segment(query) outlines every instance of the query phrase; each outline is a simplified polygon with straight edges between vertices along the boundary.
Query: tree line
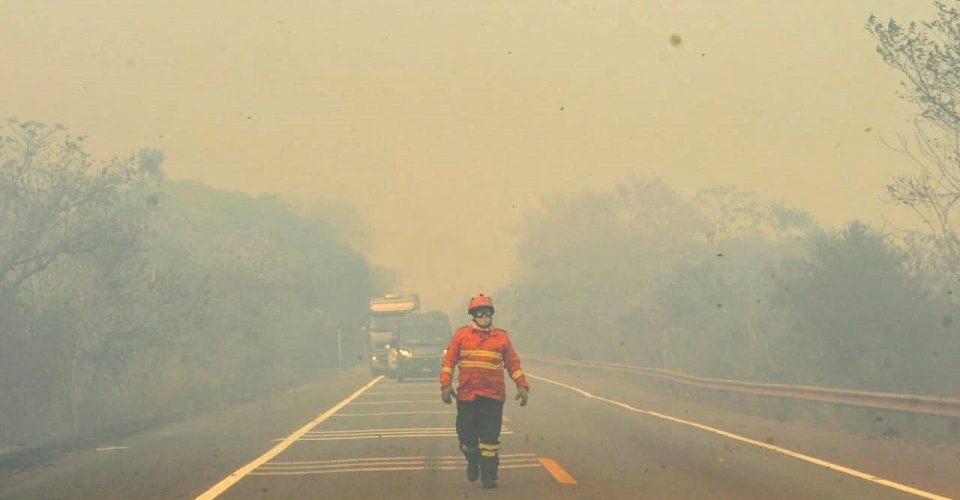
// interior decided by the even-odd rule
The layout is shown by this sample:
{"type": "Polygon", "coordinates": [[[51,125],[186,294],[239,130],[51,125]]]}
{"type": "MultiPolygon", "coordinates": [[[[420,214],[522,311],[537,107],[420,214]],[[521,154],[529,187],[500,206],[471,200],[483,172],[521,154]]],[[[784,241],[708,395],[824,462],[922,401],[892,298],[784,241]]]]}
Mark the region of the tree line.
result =
{"type": "MultiPolygon", "coordinates": [[[[337,329],[353,332],[361,324],[376,273],[322,215],[303,215],[276,197],[224,192],[191,182],[170,182],[163,177],[163,155],[153,149],[99,163],[85,150],[84,137],[71,135],[64,127],[10,119],[0,139],[0,399],[0,450],[41,445],[73,437],[125,429],[151,421],[216,408],[312,377],[337,362],[337,329]]],[[[342,346],[349,361],[361,352],[361,344],[349,335],[342,346]]]]}
{"type": "Polygon", "coordinates": [[[519,332],[517,341],[536,351],[571,358],[600,359],[674,370],[702,376],[890,391],[960,395],[960,331],[955,320],[957,303],[940,274],[930,274],[922,263],[936,250],[918,245],[909,235],[889,235],[856,220],[837,231],[821,229],[807,213],[778,204],[762,206],[750,194],[727,186],[708,189],[689,201],[658,180],[634,180],[608,193],[588,193],[546,202],[542,211],[528,216],[520,249],[524,275],[500,294],[506,319],[519,332]]]}
{"type": "Polygon", "coordinates": [[[960,284],[960,242],[956,209],[960,192],[960,1],[936,2],[934,19],[907,23],[870,16],[865,26],[877,42],[877,54],[901,76],[902,97],[916,105],[914,136],[901,138],[896,152],[912,170],[884,186],[886,200],[914,211],[926,230],[887,232],[855,220],[838,230],[821,229],[807,212],[780,204],[762,205],[753,195],[731,186],[715,186],[686,200],[660,180],[632,180],[607,193],[588,193],[547,200],[540,211],[527,216],[519,249],[523,276],[499,294],[510,302],[511,320],[531,348],[562,356],[607,359],[704,375],[765,381],[960,396],[960,336],[957,319],[960,284]]]}

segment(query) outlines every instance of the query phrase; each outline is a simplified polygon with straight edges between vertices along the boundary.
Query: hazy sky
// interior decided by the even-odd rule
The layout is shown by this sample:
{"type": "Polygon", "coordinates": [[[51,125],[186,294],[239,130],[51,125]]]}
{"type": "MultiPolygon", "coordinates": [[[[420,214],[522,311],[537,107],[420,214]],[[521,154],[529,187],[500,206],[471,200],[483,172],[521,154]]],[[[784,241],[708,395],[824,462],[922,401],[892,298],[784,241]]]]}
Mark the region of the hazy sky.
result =
{"type": "Polygon", "coordinates": [[[714,183],[733,184],[758,193],[762,201],[783,201],[809,210],[821,223],[834,227],[851,218],[907,224],[911,215],[881,202],[882,185],[911,167],[881,142],[909,132],[913,107],[895,97],[898,75],[880,61],[864,22],[872,12],[882,18],[917,19],[933,11],[925,0],[513,1],[320,2],[316,1],[80,1],[0,0],[0,116],[62,123],[89,136],[90,149],[102,158],[150,147],[164,150],[171,179],[196,179],[221,189],[278,193],[305,204],[343,202],[354,206],[365,224],[352,232],[374,263],[399,270],[406,288],[421,291],[427,306],[459,309],[464,296],[501,287],[515,270],[514,247],[520,214],[551,193],[608,188],[631,177],[660,176],[686,195],[714,183]],[[673,33],[682,37],[679,47],[669,43],[673,33]]]}

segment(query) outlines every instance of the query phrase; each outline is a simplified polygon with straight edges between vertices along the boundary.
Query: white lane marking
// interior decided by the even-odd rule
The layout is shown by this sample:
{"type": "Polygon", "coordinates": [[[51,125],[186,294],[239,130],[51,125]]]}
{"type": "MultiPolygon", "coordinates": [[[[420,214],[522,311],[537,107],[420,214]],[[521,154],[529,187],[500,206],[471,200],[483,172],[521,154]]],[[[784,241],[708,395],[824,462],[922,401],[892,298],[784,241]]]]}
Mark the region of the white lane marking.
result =
{"type": "Polygon", "coordinates": [[[212,500],[221,494],[245,476],[251,474],[254,470],[278,455],[313,428],[334,414],[381,380],[384,376],[379,376],[357,391],[304,426],[293,433],[281,442],[253,461],[237,470],[197,497],[197,500],[212,500]]]}
{"type": "Polygon", "coordinates": [[[301,439],[308,439],[327,438],[332,439],[346,437],[382,437],[416,435],[430,435],[439,434],[446,435],[455,434],[455,431],[449,431],[439,430],[437,431],[416,431],[394,432],[364,433],[342,434],[336,434],[324,435],[326,434],[310,435],[305,436],[301,439]]]}
{"type": "Polygon", "coordinates": [[[378,439],[401,438],[415,438],[438,437],[456,437],[457,433],[437,433],[433,434],[416,434],[388,435],[378,436],[374,435],[364,436],[346,436],[332,437],[310,438],[304,438],[300,441],[310,442],[308,441],[324,441],[347,440],[361,440],[378,439]]]}
{"type": "MultiPolygon", "coordinates": [[[[374,439],[407,438],[446,437],[457,437],[457,432],[442,432],[440,433],[397,434],[369,435],[349,435],[322,437],[305,437],[297,440],[301,442],[320,441],[349,440],[374,439]]],[[[513,435],[514,431],[503,431],[500,435],[513,435]]],[[[277,442],[281,439],[276,439],[271,442],[277,442]]]]}
{"type": "MultiPolygon", "coordinates": [[[[421,458],[414,458],[403,460],[389,460],[345,463],[269,466],[265,465],[259,468],[257,472],[276,471],[294,471],[317,470],[327,470],[341,468],[366,467],[379,466],[421,466],[426,467],[463,466],[466,462],[462,457],[458,460],[429,461],[421,458]]],[[[511,465],[541,463],[537,457],[521,457],[517,458],[509,459],[501,458],[500,465],[511,465]]]]}
{"type": "Polygon", "coordinates": [[[102,451],[114,451],[125,450],[128,448],[125,446],[114,446],[110,447],[104,447],[98,448],[95,450],[99,452],[102,451]]]}
{"type": "Polygon", "coordinates": [[[791,450],[755,440],[726,431],[694,422],[685,420],[648,410],[639,409],[628,404],[595,395],[589,392],[560,382],[526,373],[528,377],[547,382],[579,393],[584,396],[624,408],[635,412],[652,416],[692,427],[779,453],[868,481],[921,497],[936,500],[950,500],[949,498],[905,485],[896,482],[840,465],[829,462],[791,450]]]}
{"type": "MultiPolygon", "coordinates": [[[[444,433],[403,434],[364,435],[354,436],[320,437],[311,437],[301,438],[300,441],[322,441],[345,440],[376,439],[402,438],[447,437],[457,437],[457,432],[446,432],[444,433]]],[[[501,435],[511,435],[515,433],[504,431],[501,435]]]]}
{"type": "Polygon", "coordinates": [[[421,412],[382,412],[378,413],[340,414],[335,417],[355,417],[378,416],[401,415],[411,415],[434,414],[454,414],[457,412],[451,411],[425,411],[421,412]]]}
{"type": "MultiPolygon", "coordinates": [[[[347,463],[373,461],[395,460],[418,459],[426,460],[429,457],[423,456],[411,456],[409,457],[377,457],[361,458],[335,459],[316,461],[294,461],[272,462],[265,465],[287,465],[310,464],[347,463]]],[[[515,454],[500,454],[499,457],[503,458],[537,457],[536,453],[519,453],[515,454]]],[[[463,455],[456,455],[452,456],[440,456],[435,458],[443,460],[453,460],[455,459],[464,460],[463,455]]]]}
{"type": "MultiPolygon", "coordinates": [[[[457,430],[451,427],[412,427],[407,429],[366,429],[331,431],[310,431],[302,436],[299,441],[330,441],[349,438],[361,439],[365,436],[370,438],[403,437],[457,436],[457,430]]],[[[500,434],[513,434],[513,430],[504,425],[500,434]]],[[[276,438],[272,442],[282,441],[286,438],[276,438]]]]}
{"type": "Polygon", "coordinates": [[[439,400],[392,400],[388,401],[372,401],[354,402],[350,405],[377,405],[406,403],[421,403],[419,404],[427,403],[432,404],[436,403],[438,404],[442,402],[439,400]]]}
{"type": "MultiPolygon", "coordinates": [[[[457,436],[455,429],[396,429],[394,430],[368,431],[328,431],[331,433],[308,433],[299,439],[299,441],[324,441],[356,439],[375,439],[390,438],[413,437],[453,437],[457,436]]],[[[500,434],[507,435],[511,435],[515,433],[507,428],[503,428],[500,434]]],[[[278,438],[271,441],[276,442],[282,441],[285,438],[278,438]]]]}
{"type": "Polygon", "coordinates": [[[440,391],[438,390],[436,391],[414,391],[408,392],[404,391],[392,392],[384,392],[380,391],[376,392],[369,392],[364,395],[370,396],[379,395],[424,395],[428,394],[433,395],[439,395],[440,391]]]}
{"type": "MultiPolygon", "coordinates": [[[[406,471],[431,471],[435,470],[452,471],[462,471],[462,466],[443,466],[434,468],[416,467],[380,467],[360,468],[325,470],[318,470],[291,472],[255,472],[248,474],[252,476],[273,476],[296,475],[310,475],[323,474],[346,473],[373,472],[406,471]]],[[[498,467],[501,469],[540,468],[543,466],[538,463],[533,464],[511,465],[502,465],[498,467]]]]}
{"type": "MultiPolygon", "coordinates": [[[[302,437],[308,438],[323,437],[353,436],[366,435],[374,436],[385,435],[420,434],[445,433],[455,433],[455,430],[437,429],[415,430],[408,430],[399,429],[392,431],[375,431],[371,432],[367,431],[360,431],[348,433],[333,433],[329,434],[325,433],[319,433],[313,434],[309,433],[302,437]]],[[[510,429],[502,429],[502,432],[512,432],[510,429]]]]}
{"type": "MultiPolygon", "coordinates": [[[[281,468],[258,469],[256,473],[299,473],[349,471],[374,467],[411,467],[427,471],[433,470],[456,469],[462,469],[467,462],[457,463],[403,462],[369,462],[371,463],[349,465],[345,466],[305,466],[281,468]]],[[[525,465],[530,466],[534,466],[542,463],[534,459],[523,461],[501,462],[500,467],[525,465]]]]}
{"type": "Polygon", "coordinates": [[[307,433],[308,435],[315,434],[348,434],[364,432],[374,433],[379,432],[404,431],[423,430],[421,431],[444,430],[456,431],[454,427],[441,427],[443,428],[433,427],[428,428],[420,427],[418,428],[391,428],[369,429],[343,430],[317,431],[311,431],[307,433]]]}
{"type": "Polygon", "coordinates": [[[304,436],[304,438],[340,437],[349,436],[374,436],[404,435],[413,434],[444,434],[455,433],[455,431],[449,430],[416,430],[412,431],[377,432],[363,432],[340,434],[317,434],[304,436]]]}
{"type": "MultiPolygon", "coordinates": [[[[336,430],[326,431],[311,431],[306,434],[307,437],[312,437],[336,435],[371,434],[396,433],[421,432],[455,432],[456,428],[446,427],[437,428],[439,427],[423,428],[401,428],[379,429],[336,430]]],[[[502,426],[502,431],[507,431],[512,430],[505,426],[502,426]]]]}

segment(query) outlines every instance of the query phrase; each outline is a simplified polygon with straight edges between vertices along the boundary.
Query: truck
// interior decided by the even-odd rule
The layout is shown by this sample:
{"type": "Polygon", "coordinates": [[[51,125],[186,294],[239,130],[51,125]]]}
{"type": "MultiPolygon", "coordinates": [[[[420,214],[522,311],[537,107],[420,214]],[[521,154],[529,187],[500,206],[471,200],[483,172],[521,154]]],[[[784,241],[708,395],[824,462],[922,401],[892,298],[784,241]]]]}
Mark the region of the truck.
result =
{"type": "Polygon", "coordinates": [[[409,378],[438,376],[442,368],[443,357],[450,342],[452,331],[449,318],[441,312],[434,311],[426,313],[410,313],[401,318],[396,330],[389,343],[387,374],[402,382],[409,378]]]}
{"type": "Polygon", "coordinates": [[[371,375],[375,376],[388,371],[388,352],[390,348],[390,342],[396,332],[401,319],[408,313],[419,311],[420,307],[419,295],[409,294],[390,293],[380,297],[371,298],[369,302],[369,312],[367,322],[364,328],[367,338],[366,347],[371,375]]]}

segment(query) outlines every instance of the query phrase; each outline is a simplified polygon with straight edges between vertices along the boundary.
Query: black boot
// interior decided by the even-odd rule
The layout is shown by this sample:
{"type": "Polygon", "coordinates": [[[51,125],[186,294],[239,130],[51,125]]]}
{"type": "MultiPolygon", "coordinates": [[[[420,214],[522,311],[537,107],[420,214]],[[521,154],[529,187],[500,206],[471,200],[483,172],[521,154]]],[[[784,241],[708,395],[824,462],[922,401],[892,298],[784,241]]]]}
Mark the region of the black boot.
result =
{"type": "Polygon", "coordinates": [[[480,476],[480,454],[479,450],[475,448],[471,448],[461,445],[461,449],[467,461],[467,480],[474,483],[480,476]]]}
{"type": "Polygon", "coordinates": [[[473,450],[467,457],[467,480],[474,483],[479,477],[481,473],[480,463],[480,459],[478,450],[473,450]]]}
{"type": "Polygon", "coordinates": [[[498,454],[493,456],[480,456],[480,465],[481,481],[483,488],[488,489],[497,488],[499,458],[498,454]]]}

